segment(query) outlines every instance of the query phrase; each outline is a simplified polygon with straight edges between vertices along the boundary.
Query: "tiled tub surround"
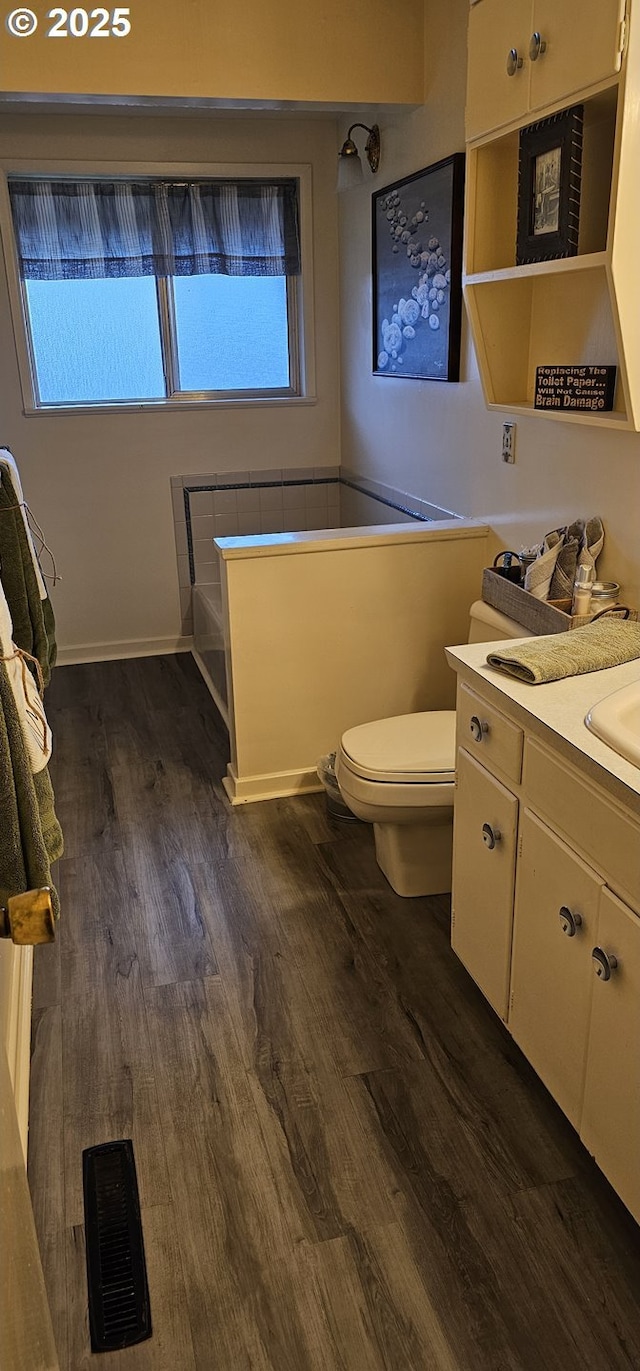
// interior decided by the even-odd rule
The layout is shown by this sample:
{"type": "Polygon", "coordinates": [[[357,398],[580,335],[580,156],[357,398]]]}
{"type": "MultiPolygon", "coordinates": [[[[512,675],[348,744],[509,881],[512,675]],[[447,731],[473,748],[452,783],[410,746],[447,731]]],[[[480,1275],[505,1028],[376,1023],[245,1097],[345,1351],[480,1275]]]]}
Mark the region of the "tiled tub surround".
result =
{"type": "Polygon", "coordinates": [[[201,473],[171,478],[183,634],[194,633],[191,587],[195,584],[220,585],[220,562],[213,538],[336,528],[363,528],[457,517],[418,499],[377,482],[366,480],[335,467],[270,469],[254,472],[201,473]]]}

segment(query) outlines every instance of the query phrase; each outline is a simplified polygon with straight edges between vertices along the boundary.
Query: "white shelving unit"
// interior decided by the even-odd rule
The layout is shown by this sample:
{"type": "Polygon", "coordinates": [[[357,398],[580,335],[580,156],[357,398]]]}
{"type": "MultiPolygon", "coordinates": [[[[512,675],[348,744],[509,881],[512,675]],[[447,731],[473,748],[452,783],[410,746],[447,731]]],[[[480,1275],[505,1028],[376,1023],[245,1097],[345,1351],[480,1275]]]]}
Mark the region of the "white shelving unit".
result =
{"type": "MultiPolygon", "coordinates": [[[[591,33],[584,62],[587,79],[606,69],[610,73],[596,85],[579,84],[584,40],[573,51],[574,64],[559,64],[569,88],[550,104],[533,110],[531,100],[547,89],[529,71],[527,91],[517,122],[506,123],[497,108],[492,111],[500,125],[468,141],[463,285],[487,406],[566,422],[638,430],[640,424],[640,255],[637,246],[640,200],[639,37],[635,37],[629,14],[622,23],[619,0],[589,1],[580,7],[580,34],[591,33]],[[517,267],[516,262],[519,139],[521,127],[579,102],[584,112],[579,241],[576,256],[517,267]],[[614,410],[603,413],[535,410],[532,406],[537,365],[615,365],[618,370],[614,410]],[[624,34],[625,50],[620,70],[616,74],[616,44],[624,34]]],[[[488,32],[494,45],[497,21],[508,11],[511,21],[519,6],[503,0],[479,0],[471,11],[467,123],[473,132],[487,120],[486,98],[478,107],[478,68],[489,63],[482,55],[488,32]]],[[[537,68],[557,54],[561,35],[555,34],[535,64],[537,68]]],[[[561,19],[564,30],[577,6],[563,4],[561,19]]],[[[527,1],[521,7],[531,16],[533,7],[527,1]]]]}

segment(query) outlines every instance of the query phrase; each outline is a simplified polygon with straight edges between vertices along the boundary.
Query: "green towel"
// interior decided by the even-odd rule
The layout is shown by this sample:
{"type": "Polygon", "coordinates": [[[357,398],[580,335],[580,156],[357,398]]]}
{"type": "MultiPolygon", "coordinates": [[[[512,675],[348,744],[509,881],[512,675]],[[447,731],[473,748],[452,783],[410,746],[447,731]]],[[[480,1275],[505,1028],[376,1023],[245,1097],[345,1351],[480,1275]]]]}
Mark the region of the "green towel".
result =
{"type": "Polygon", "coordinates": [[[13,486],[6,468],[0,467],[0,562],[2,582],[13,624],[13,640],[17,646],[39,660],[45,685],[49,683],[55,652],[53,612],[48,601],[42,601],[21,512],[13,486]]]}
{"type": "Polygon", "coordinates": [[[490,652],[487,657],[488,664],[520,680],[533,684],[539,684],[615,666],[640,657],[640,623],[612,618],[605,618],[568,632],[529,640],[517,646],[490,652]]]}
{"type": "Polygon", "coordinates": [[[55,917],[59,917],[59,898],[52,883],[50,865],[62,855],[63,845],[62,834],[54,811],[52,790],[47,767],[34,776],[31,771],[15,701],[5,665],[0,661],[0,795],[2,799],[2,823],[0,827],[0,905],[5,905],[8,897],[28,890],[50,886],[55,917]]]}
{"type": "Polygon", "coordinates": [[[48,649],[48,671],[43,668],[43,676],[45,685],[49,683],[50,676],[56,661],[57,655],[57,645],[55,631],[55,619],[52,605],[49,597],[47,595],[46,599],[41,601],[43,617],[48,649]]]}

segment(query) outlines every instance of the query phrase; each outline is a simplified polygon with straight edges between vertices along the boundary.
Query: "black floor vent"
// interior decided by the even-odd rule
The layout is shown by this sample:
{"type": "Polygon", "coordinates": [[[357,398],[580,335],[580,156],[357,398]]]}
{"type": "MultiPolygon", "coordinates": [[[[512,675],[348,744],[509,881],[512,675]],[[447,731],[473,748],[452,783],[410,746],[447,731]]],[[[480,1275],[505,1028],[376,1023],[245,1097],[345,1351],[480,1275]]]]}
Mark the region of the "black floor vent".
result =
{"type": "Polygon", "coordinates": [[[89,1313],[92,1352],[97,1352],[121,1349],[151,1337],[151,1318],[134,1153],[131,1140],[123,1140],[92,1147],[83,1151],[83,1174],[89,1313]]]}

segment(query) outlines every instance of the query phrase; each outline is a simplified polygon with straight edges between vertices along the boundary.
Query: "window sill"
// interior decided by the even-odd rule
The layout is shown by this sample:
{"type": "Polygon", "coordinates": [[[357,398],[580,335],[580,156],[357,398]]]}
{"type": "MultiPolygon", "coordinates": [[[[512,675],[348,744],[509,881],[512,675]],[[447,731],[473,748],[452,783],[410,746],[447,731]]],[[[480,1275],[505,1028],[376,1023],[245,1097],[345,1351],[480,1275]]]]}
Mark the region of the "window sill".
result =
{"type": "Polygon", "coordinates": [[[310,406],[317,404],[317,395],[299,396],[257,397],[243,397],[238,399],[162,401],[134,402],[45,406],[34,408],[23,408],[24,417],[51,417],[59,415],[67,416],[77,414],[85,416],[94,414],[145,413],[160,413],[168,411],[178,412],[224,408],[232,409],[246,407],[287,407],[310,406]]]}

